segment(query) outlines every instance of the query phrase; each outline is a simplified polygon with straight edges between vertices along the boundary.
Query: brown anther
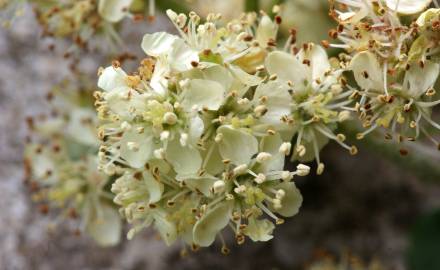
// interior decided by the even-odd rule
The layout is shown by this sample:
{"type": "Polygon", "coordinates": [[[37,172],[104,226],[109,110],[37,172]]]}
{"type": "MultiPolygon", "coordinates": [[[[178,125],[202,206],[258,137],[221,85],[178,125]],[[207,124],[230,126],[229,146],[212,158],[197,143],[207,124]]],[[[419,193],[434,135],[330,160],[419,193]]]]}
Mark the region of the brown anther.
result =
{"type": "Polygon", "coordinates": [[[119,68],[120,68],[121,65],[119,61],[117,60],[113,60],[112,63],[112,67],[116,69],[119,68]]]}
{"type": "Polygon", "coordinates": [[[402,149],[399,150],[400,154],[400,155],[404,156],[408,155],[408,150],[402,148],[402,149]]]}
{"type": "Polygon", "coordinates": [[[331,31],[330,29],[328,33],[329,37],[331,37],[332,39],[336,39],[338,38],[338,34],[337,30],[333,29],[331,29],[331,31]]]}
{"type": "Polygon", "coordinates": [[[142,179],[142,173],[140,172],[136,172],[133,176],[136,180],[141,181],[142,179]]]}
{"type": "Polygon", "coordinates": [[[192,243],[191,248],[192,251],[195,252],[199,250],[200,246],[194,243],[192,243]]]}
{"type": "Polygon", "coordinates": [[[48,204],[43,204],[39,206],[39,209],[40,213],[45,215],[48,214],[49,210],[49,208],[48,204]]]}
{"type": "Polygon", "coordinates": [[[195,61],[191,61],[191,66],[195,68],[197,68],[199,64],[199,63],[195,61]]]}
{"type": "Polygon", "coordinates": [[[370,78],[369,77],[369,75],[367,71],[363,71],[362,74],[362,76],[366,79],[370,78]]]}
{"type": "Polygon", "coordinates": [[[68,214],[71,219],[76,219],[78,217],[78,213],[77,212],[74,208],[70,208],[68,214]]]}
{"type": "Polygon", "coordinates": [[[230,253],[230,249],[225,246],[222,246],[221,251],[223,255],[228,255],[230,253]]]}
{"type": "Polygon", "coordinates": [[[328,40],[322,40],[321,43],[322,46],[327,49],[330,47],[330,44],[328,40]]]}
{"type": "Polygon", "coordinates": [[[34,125],[34,120],[31,116],[27,116],[29,117],[26,117],[26,123],[29,129],[32,130],[33,130],[35,126],[34,125]]]}

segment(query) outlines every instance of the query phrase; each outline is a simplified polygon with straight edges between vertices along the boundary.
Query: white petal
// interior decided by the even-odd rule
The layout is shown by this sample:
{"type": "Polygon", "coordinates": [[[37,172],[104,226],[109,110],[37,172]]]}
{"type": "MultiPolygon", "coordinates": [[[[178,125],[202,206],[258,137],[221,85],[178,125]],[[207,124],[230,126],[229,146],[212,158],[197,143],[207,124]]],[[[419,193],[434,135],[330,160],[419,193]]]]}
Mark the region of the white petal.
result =
{"type": "Polygon", "coordinates": [[[165,32],[157,32],[152,34],[145,34],[142,41],[141,46],[143,50],[146,54],[150,56],[157,57],[163,54],[167,54],[171,52],[173,48],[173,44],[175,40],[179,39],[179,37],[165,32]]]}
{"type": "Polygon", "coordinates": [[[417,64],[412,65],[410,69],[406,73],[406,78],[409,84],[409,90],[408,88],[409,93],[412,97],[417,98],[424,93],[430,88],[434,85],[437,80],[439,73],[439,64],[430,61],[426,61],[423,69],[417,64]]]}
{"type": "Polygon", "coordinates": [[[105,205],[102,205],[100,213],[102,215],[91,221],[87,225],[86,230],[91,237],[101,246],[112,246],[118,244],[120,240],[121,232],[122,228],[121,223],[121,219],[117,211],[109,206],[105,205]]]}
{"type": "Polygon", "coordinates": [[[188,176],[178,176],[175,178],[179,181],[184,181],[186,184],[190,189],[198,191],[202,193],[207,197],[211,197],[212,196],[211,189],[215,181],[219,180],[219,179],[210,175],[205,175],[201,177],[196,175],[192,175],[188,176]]]}
{"type": "Polygon", "coordinates": [[[239,129],[235,129],[229,126],[222,126],[217,129],[217,134],[223,134],[223,139],[219,143],[219,150],[221,155],[223,159],[230,159],[234,165],[248,164],[253,156],[258,152],[258,142],[256,138],[249,133],[245,131],[239,129]]]}
{"type": "Polygon", "coordinates": [[[166,56],[162,56],[157,59],[150,83],[150,85],[156,93],[157,93],[162,96],[165,96],[168,91],[168,79],[166,79],[170,71],[168,64],[166,62],[166,56]]]}
{"type": "Polygon", "coordinates": [[[69,115],[70,116],[69,123],[67,127],[67,133],[76,141],[83,144],[88,145],[98,145],[99,143],[97,136],[96,121],[96,113],[89,109],[84,108],[82,109],[78,108],[73,110],[69,115]]]}
{"type": "Polygon", "coordinates": [[[140,168],[144,166],[148,162],[152,156],[153,150],[154,150],[153,137],[148,130],[144,130],[144,132],[140,134],[135,131],[129,131],[124,133],[121,139],[121,145],[120,152],[121,156],[131,167],[136,168],[140,168]],[[126,144],[130,142],[135,142],[139,144],[139,149],[136,151],[131,150],[126,144]]]}
{"type": "Polygon", "coordinates": [[[194,242],[199,245],[203,247],[209,246],[213,243],[218,232],[224,228],[228,224],[232,210],[233,206],[233,201],[227,201],[222,203],[217,204],[214,208],[209,210],[199,219],[195,225],[193,230],[194,242]]]}
{"type": "Polygon", "coordinates": [[[161,198],[164,190],[164,185],[153,177],[150,171],[146,171],[144,172],[143,173],[143,180],[145,181],[149,194],[150,198],[149,199],[149,203],[154,203],[158,202],[161,198]]]}
{"type": "Polygon", "coordinates": [[[275,51],[268,54],[265,63],[266,68],[271,75],[276,74],[281,80],[293,82],[296,85],[304,85],[304,81],[306,81],[308,77],[307,74],[306,66],[298,61],[293,55],[283,52],[279,51],[275,51]]]}
{"type": "Polygon", "coordinates": [[[282,189],[285,191],[285,195],[283,199],[281,201],[281,205],[282,205],[281,209],[273,210],[276,212],[285,217],[291,217],[297,214],[302,204],[303,199],[301,194],[299,190],[298,190],[293,182],[284,182],[275,187],[275,189],[282,189]]]}
{"type": "Polygon", "coordinates": [[[177,238],[177,229],[175,224],[169,220],[166,212],[162,210],[156,210],[154,214],[154,226],[159,233],[162,239],[168,246],[172,244],[177,238]]]}
{"type": "Polygon", "coordinates": [[[202,70],[203,79],[214,81],[215,81],[221,84],[226,91],[230,89],[233,82],[233,79],[231,74],[228,69],[220,65],[216,64],[202,70]]]}
{"type": "Polygon", "coordinates": [[[434,8],[430,8],[424,12],[417,18],[416,22],[419,27],[424,28],[426,25],[428,23],[433,19],[440,14],[440,9],[434,8]]]}
{"type": "Polygon", "coordinates": [[[222,85],[217,82],[208,80],[195,79],[190,81],[188,88],[184,90],[183,95],[182,106],[188,111],[192,110],[195,107],[200,110],[203,108],[206,108],[210,110],[217,110],[223,103],[225,95],[225,90],[222,85]]]}
{"type": "Polygon", "coordinates": [[[388,7],[392,10],[396,11],[399,13],[407,15],[414,14],[424,11],[427,7],[431,4],[432,0],[386,0],[386,3],[388,7]],[[396,8],[397,5],[397,10],[396,8]]]}
{"type": "Polygon", "coordinates": [[[191,118],[189,126],[189,131],[188,133],[191,145],[196,145],[196,144],[200,138],[203,133],[204,129],[204,124],[202,119],[197,115],[196,115],[192,118],[191,118]]]}
{"type": "Polygon", "coordinates": [[[350,64],[350,69],[353,71],[355,79],[357,83],[362,89],[367,90],[373,89],[378,90],[384,90],[383,76],[382,71],[383,69],[380,64],[375,55],[369,52],[360,52],[353,57],[350,64]],[[367,77],[363,76],[366,71],[367,73],[367,77]]]}
{"type": "Polygon", "coordinates": [[[262,80],[260,77],[249,74],[241,69],[240,67],[234,65],[230,65],[229,68],[234,76],[242,83],[246,86],[255,86],[259,84],[262,80]]]}
{"type": "Polygon", "coordinates": [[[224,165],[222,162],[222,158],[219,152],[219,148],[217,143],[213,142],[211,144],[207,144],[206,147],[207,150],[202,153],[204,159],[205,159],[209,152],[210,146],[214,147],[211,153],[210,152],[210,157],[208,161],[206,162],[206,166],[203,168],[207,171],[206,172],[212,175],[217,175],[224,171],[224,165]]]}
{"type": "Polygon", "coordinates": [[[168,56],[169,58],[169,62],[173,70],[180,72],[183,72],[192,69],[192,62],[199,62],[198,52],[194,50],[188,46],[184,40],[179,38],[174,41],[172,46],[172,50],[168,56]]]}
{"type": "Polygon", "coordinates": [[[246,235],[253,241],[268,241],[272,239],[273,237],[272,233],[275,227],[273,223],[266,219],[261,220],[251,217],[244,231],[245,235],[246,235]]]}
{"type": "Polygon", "coordinates": [[[267,43],[268,43],[270,39],[275,40],[277,33],[277,25],[273,22],[272,21],[269,16],[265,15],[263,16],[262,16],[259,24],[256,31],[256,38],[259,44],[264,47],[267,47],[267,43]]]}
{"type": "Polygon", "coordinates": [[[260,142],[260,151],[263,152],[269,153],[273,156],[266,163],[261,164],[262,168],[259,172],[277,171],[282,171],[284,167],[285,160],[285,156],[283,153],[279,153],[279,148],[283,142],[279,133],[278,134],[263,137],[260,142]]]}
{"type": "Polygon", "coordinates": [[[284,128],[288,127],[281,121],[282,116],[291,115],[291,97],[288,91],[288,88],[286,84],[282,84],[277,81],[269,81],[268,83],[264,83],[259,85],[256,90],[254,97],[254,102],[257,102],[263,96],[267,97],[267,101],[265,104],[268,110],[260,119],[263,123],[275,126],[280,128],[284,126],[284,128]]]}
{"type": "Polygon", "coordinates": [[[325,78],[325,73],[330,70],[330,65],[326,51],[320,46],[313,44],[311,48],[306,51],[302,50],[299,54],[300,62],[305,59],[310,60],[310,67],[306,66],[310,71],[308,72],[310,77],[308,78],[311,83],[318,79],[322,82],[325,78]]]}
{"type": "Polygon", "coordinates": [[[122,86],[114,89],[106,94],[105,97],[108,107],[111,111],[119,116],[123,119],[128,119],[130,120],[136,116],[136,114],[140,114],[146,110],[146,94],[140,94],[136,91],[126,86],[122,86]],[[122,98],[129,95],[132,97],[130,99],[122,98]],[[130,111],[135,108],[134,112],[130,111]]]}
{"type": "Polygon", "coordinates": [[[105,91],[110,91],[114,89],[119,87],[126,86],[126,82],[125,80],[127,75],[126,74],[121,68],[115,68],[111,66],[110,66],[106,68],[105,68],[101,74],[98,80],[98,87],[104,90],[105,91]]]}
{"type": "Polygon", "coordinates": [[[110,22],[117,22],[123,19],[128,13],[128,11],[133,1],[134,0],[99,0],[98,11],[101,16],[106,20],[110,22]]]}
{"type": "Polygon", "coordinates": [[[166,158],[172,165],[177,174],[182,175],[187,175],[196,174],[201,167],[202,163],[202,159],[200,154],[198,150],[190,146],[183,147],[180,143],[178,137],[168,144],[166,151],[166,158]]]}

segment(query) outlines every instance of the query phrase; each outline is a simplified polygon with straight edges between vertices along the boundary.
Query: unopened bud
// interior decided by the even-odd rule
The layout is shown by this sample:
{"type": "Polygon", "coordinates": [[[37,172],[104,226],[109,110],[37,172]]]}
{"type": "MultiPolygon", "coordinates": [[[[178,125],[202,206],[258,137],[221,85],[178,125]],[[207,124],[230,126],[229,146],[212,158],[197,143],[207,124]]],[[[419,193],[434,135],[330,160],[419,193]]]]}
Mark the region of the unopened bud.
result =
{"type": "Polygon", "coordinates": [[[298,164],[296,168],[297,168],[296,173],[296,174],[300,176],[304,176],[308,175],[310,171],[310,167],[306,165],[302,164],[298,164]]]}

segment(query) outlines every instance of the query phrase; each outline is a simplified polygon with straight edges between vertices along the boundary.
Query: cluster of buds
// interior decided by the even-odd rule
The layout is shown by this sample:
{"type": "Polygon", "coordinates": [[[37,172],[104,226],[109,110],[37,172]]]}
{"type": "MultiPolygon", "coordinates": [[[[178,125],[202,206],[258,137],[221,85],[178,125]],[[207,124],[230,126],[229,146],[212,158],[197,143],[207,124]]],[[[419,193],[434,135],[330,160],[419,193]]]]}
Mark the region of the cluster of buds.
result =
{"type": "MultiPolygon", "coordinates": [[[[127,74],[116,60],[112,65],[99,71],[98,86],[103,90],[95,93],[96,105],[100,121],[98,135],[102,142],[99,152],[99,169],[109,175],[121,175],[112,186],[116,204],[121,206],[120,213],[133,226],[128,235],[129,239],[145,227],[153,226],[168,245],[181,238],[194,248],[211,245],[217,237],[224,243],[221,232],[226,227],[232,229],[238,244],[244,243],[246,236],[255,242],[271,240],[275,224],[283,223],[282,217],[290,217],[298,213],[303,198],[293,182],[295,176],[306,176],[311,170],[307,165],[298,164],[294,171],[284,170],[284,164],[289,156],[301,162],[316,159],[318,163],[318,173],[322,173],[324,166],[319,157],[320,149],[332,139],[355,155],[357,149],[344,143],[345,135],[334,133],[339,123],[349,119],[352,90],[348,86],[338,59],[329,59],[323,47],[309,43],[297,48],[293,29],[283,51],[276,48],[276,33],[282,18],[276,15],[273,21],[268,15],[245,14],[239,19],[220,26],[220,14],[209,14],[204,23],[193,11],[189,16],[168,10],[167,14],[180,33],[181,37],[162,32],[144,35],[141,47],[148,57],[141,61],[138,71],[127,74]]],[[[223,244],[224,253],[228,250],[223,244]]]]}
{"type": "MultiPolygon", "coordinates": [[[[413,141],[422,136],[429,138],[437,147],[439,143],[430,134],[431,127],[440,129],[440,125],[431,118],[433,107],[440,104],[440,100],[434,100],[435,94],[434,86],[437,80],[440,70],[438,58],[438,34],[440,22],[438,15],[438,9],[426,9],[430,4],[431,0],[409,1],[356,1],[334,0],[331,12],[339,23],[337,29],[331,31],[330,35],[340,40],[344,44],[331,44],[324,42],[329,46],[343,48],[347,50],[348,55],[344,55],[345,65],[354,75],[357,84],[359,88],[356,92],[356,102],[353,110],[357,112],[364,128],[364,132],[357,134],[358,140],[375,130],[383,129],[386,139],[395,138],[398,142],[413,141]],[[399,15],[416,15],[420,15],[413,23],[406,23],[399,15]]],[[[408,151],[401,149],[403,155],[408,151]]]]}
{"type": "MultiPolygon", "coordinates": [[[[89,235],[99,244],[105,246],[118,244],[120,238],[121,230],[121,220],[112,203],[113,196],[109,190],[110,177],[98,171],[97,153],[99,145],[96,128],[97,118],[93,109],[92,92],[67,81],[66,81],[47,94],[47,99],[50,104],[51,112],[27,119],[30,134],[27,140],[24,157],[26,179],[31,188],[33,201],[39,204],[41,212],[46,213],[53,209],[51,212],[58,213],[57,221],[75,219],[75,233],[84,232],[89,235]]],[[[83,78],[75,78],[79,80],[83,78]]]]}

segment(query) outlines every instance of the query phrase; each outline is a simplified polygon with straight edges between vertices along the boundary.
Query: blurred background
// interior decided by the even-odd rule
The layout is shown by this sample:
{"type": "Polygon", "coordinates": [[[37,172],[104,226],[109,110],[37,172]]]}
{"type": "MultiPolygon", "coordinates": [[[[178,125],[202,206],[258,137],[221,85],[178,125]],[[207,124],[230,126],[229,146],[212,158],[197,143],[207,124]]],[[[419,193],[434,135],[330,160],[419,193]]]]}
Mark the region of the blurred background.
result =
{"type": "MultiPolygon", "coordinates": [[[[62,56],[67,45],[58,40],[54,51],[50,50],[52,40],[41,38],[42,33],[31,10],[27,8],[22,16],[16,18],[10,29],[0,29],[0,270],[19,269],[321,269],[355,269],[359,268],[335,268],[324,262],[322,268],[311,268],[317,261],[332,262],[347,261],[356,265],[374,263],[369,269],[405,269],[440,270],[440,175],[440,154],[422,146],[405,157],[400,156],[398,147],[391,144],[383,144],[380,138],[359,142],[359,155],[353,158],[332,143],[322,152],[327,171],[321,176],[311,175],[299,181],[298,185],[304,197],[304,203],[299,214],[276,228],[273,240],[266,243],[246,243],[242,246],[231,245],[231,253],[225,256],[220,253],[220,244],[199,251],[182,258],[179,246],[167,247],[150,230],[131,241],[124,240],[117,247],[100,248],[89,238],[76,235],[67,227],[53,225],[53,216],[42,214],[30,198],[28,189],[24,184],[22,156],[26,134],[25,117],[47,110],[45,96],[52,86],[68,76],[71,63],[62,56]]],[[[271,6],[281,1],[209,0],[158,0],[156,18],[153,22],[125,20],[121,28],[121,36],[127,46],[124,50],[142,57],[139,46],[143,33],[158,31],[175,32],[162,11],[168,8],[184,12],[194,10],[203,16],[210,12],[220,12],[228,19],[237,17],[244,11],[271,10],[271,6]]],[[[285,0],[283,4],[282,34],[286,35],[291,27],[298,29],[298,42],[312,41],[317,42],[327,38],[327,30],[332,27],[326,0],[285,0]]],[[[95,76],[98,67],[108,65],[112,60],[98,53],[88,53],[77,66],[79,70],[95,76]]]]}

